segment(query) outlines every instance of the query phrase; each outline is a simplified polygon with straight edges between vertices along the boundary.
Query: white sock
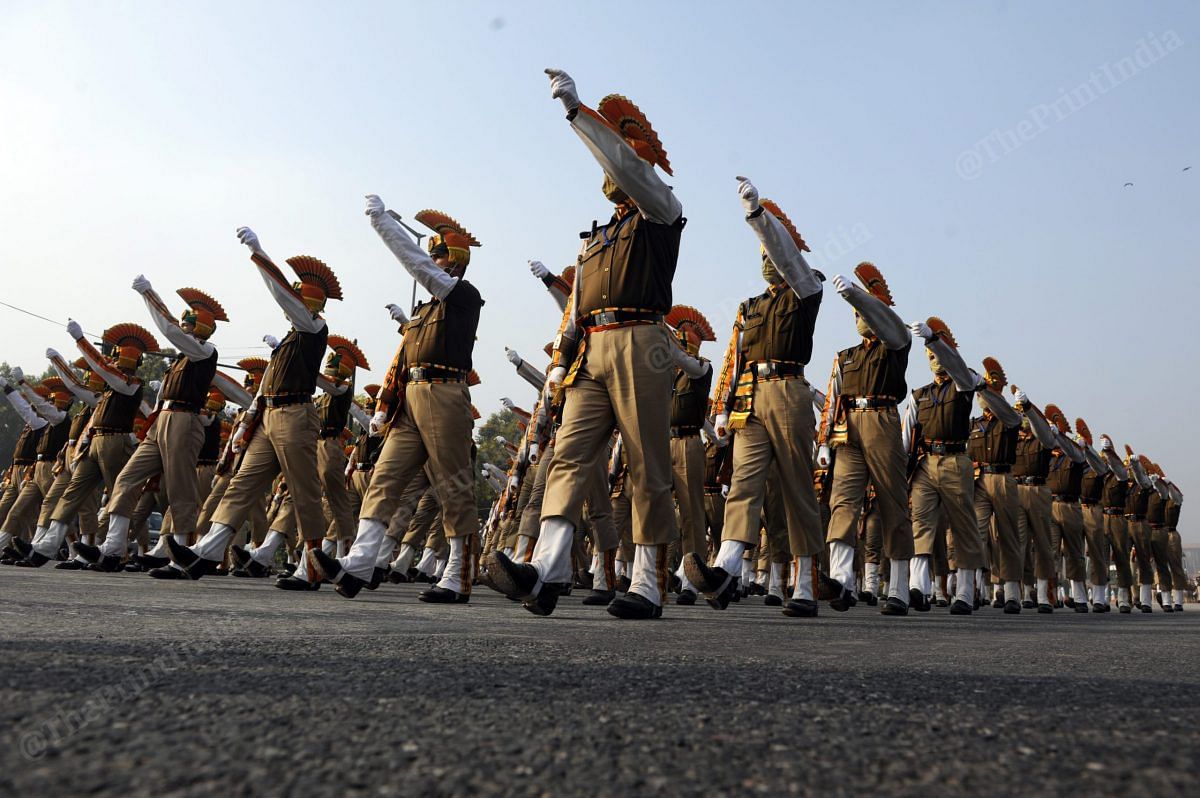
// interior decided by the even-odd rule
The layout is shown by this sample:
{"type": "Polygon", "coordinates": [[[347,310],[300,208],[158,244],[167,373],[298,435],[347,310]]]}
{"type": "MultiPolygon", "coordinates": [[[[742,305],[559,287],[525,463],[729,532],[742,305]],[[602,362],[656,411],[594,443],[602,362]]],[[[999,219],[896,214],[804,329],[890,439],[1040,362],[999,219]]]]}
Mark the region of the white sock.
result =
{"type": "Polygon", "coordinates": [[[964,573],[960,570],[959,577],[956,581],[956,587],[954,596],[956,601],[962,601],[969,605],[973,606],[975,598],[975,583],[974,574],[971,572],[964,573]]]}
{"type": "Polygon", "coordinates": [[[607,581],[607,574],[604,567],[604,554],[598,552],[593,555],[592,564],[593,585],[592,589],[596,591],[607,591],[613,589],[614,586],[610,586],[607,581]]]}
{"type": "Polygon", "coordinates": [[[753,583],[755,572],[753,565],[753,561],[749,559],[742,559],[741,564],[740,580],[743,589],[753,583]]]}
{"type": "MultiPolygon", "coordinates": [[[[128,516],[114,515],[110,514],[108,518],[108,527],[107,536],[101,548],[101,555],[124,557],[127,546],[127,538],[131,520],[128,516]]],[[[165,542],[160,534],[160,544],[165,548],[165,542]]]]}
{"type": "Polygon", "coordinates": [[[1175,605],[1182,606],[1184,603],[1184,590],[1173,590],[1173,604],[1175,605]]]}
{"type": "Polygon", "coordinates": [[[422,553],[417,565],[417,570],[422,574],[431,577],[436,569],[436,559],[435,552],[431,549],[427,547],[422,550],[422,553]]]}
{"type": "Polygon", "coordinates": [[[507,557],[511,560],[515,557],[515,550],[510,547],[505,547],[502,551],[505,555],[507,557]]]}
{"type": "MultiPolygon", "coordinates": [[[[357,535],[354,542],[346,556],[339,558],[339,563],[346,572],[366,582],[371,579],[380,548],[386,535],[387,525],[373,518],[363,518],[359,520],[357,535]]],[[[322,550],[330,541],[326,540],[322,544],[322,550]]]]}
{"type": "Polygon", "coordinates": [[[402,544],[398,555],[391,565],[392,570],[406,574],[411,566],[416,553],[415,547],[410,544],[402,544]]]}
{"type": "MultiPolygon", "coordinates": [[[[169,555],[169,550],[167,547],[167,539],[169,535],[160,534],[155,545],[148,554],[151,556],[161,558],[167,558],[169,555]]],[[[109,528],[111,536],[111,524],[109,528]]]]}
{"type": "Polygon", "coordinates": [[[1140,585],[1140,601],[1143,606],[1150,606],[1154,603],[1153,596],[1153,591],[1150,585],[1140,585]]]}
{"type": "Polygon", "coordinates": [[[1022,585],[1017,581],[1009,581],[1004,583],[1005,601],[1015,601],[1019,604],[1023,601],[1022,585]]]}
{"type": "Polygon", "coordinates": [[[0,549],[8,546],[12,542],[13,538],[12,534],[5,532],[0,532],[0,549]]]}
{"type": "MultiPolygon", "coordinates": [[[[379,545],[377,558],[375,563],[375,567],[387,569],[391,561],[395,546],[395,542],[394,538],[387,537],[386,533],[384,538],[379,545]]],[[[347,554],[352,545],[352,541],[344,541],[347,545],[347,554]]]]}
{"type": "Polygon", "coordinates": [[[55,556],[68,531],[68,525],[60,521],[52,521],[39,542],[35,541],[34,550],[46,557],[51,557],[55,556]]]}
{"type": "Polygon", "coordinates": [[[1075,603],[1086,605],[1088,602],[1086,586],[1083,580],[1071,580],[1072,597],[1075,603]]]}
{"type": "Polygon", "coordinates": [[[661,606],[662,602],[661,594],[659,589],[657,571],[657,561],[658,545],[639,545],[634,546],[635,550],[631,583],[628,593],[636,593],[657,606],[661,606]]]}
{"type": "Polygon", "coordinates": [[[35,532],[31,540],[31,545],[36,549],[38,544],[44,537],[46,533],[46,528],[39,526],[35,528],[35,532]]]}
{"type": "Polygon", "coordinates": [[[795,567],[795,582],[793,588],[792,600],[814,601],[812,573],[812,556],[801,556],[794,559],[795,567]]]}
{"type": "Polygon", "coordinates": [[[742,571],[743,555],[747,547],[744,542],[728,539],[722,541],[713,565],[724,570],[731,576],[739,575],[742,571]]]}
{"type": "Polygon", "coordinates": [[[310,567],[307,555],[307,544],[301,540],[300,553],[296,567],[291,576],[291,578],[311,583],[317,574],[310,573],[310,567]]]}
{"type": "MultiPolygon", "coordinates": [[[[234,535],[236,530],[225,524],[214,522],[206,533],[190,550],[202,559],[218,562],[224,560],[226,547],[234,535]]],[[[111,536],[111,519],[109,535],[111,536]]]]}
{"type": "Polygon", "coordinates": [[[447,567],[448,558],[437,558],[434,574],[434,578],[440,580],[447,567]]]}
{"type": "Polygon", "coordinates": [[[81,541],[86,544],[91,545],[93,544],[93,535],[89,534],[82,534],[81,537],[81,541]]]}
{"type": "Polygon", "coordinates": [[[1131,594],[1129,588],[1122,587],[1118,589],[1118,605],[1127,607],[1131,606],[1131,594]]]}
{"type": "Polygon", "coordinates": [[[574,538],[574,526],[563,516],[551,516],[542,520],[539,533],[530,562],[540,576],[534,590],[540,591],[541,583],[569,584],[572,580],[571,555],[574,538]]]}
{"type": "MultiPolygon", "coordinates": [[[[853,564],[855,548],[841,541],[836,540],[829,543],[830,576],[841,583],[844,588],[852,592],[856,590],[856,577],[853,564]]],[[[907,565],[905,571],[905,592],[903,598],[907,603],[907,565]]],[[[889,594],[892,589],[889,585],[889,594]]]]}
{"type": "Polygon", "coordinates": [[[768,593],[782,599],[784,598],[784,564],[780,563],[772,562],[770,566],[768,593]]]}
{"type": "Polygon", "coordinates": [[[894,559],[890,561],[890,572],[888,597],[898,599],[907,605],[909,594],[909,560],[894,559]]]}
{"type": "Polygon", "coordinates": [[[182,546],[188,546],[188,535],[180,533],[171,535],[173,536],[175,542],[182,546]]]}
{"type": "Polygon", "coordinates": [[[327,538],[321,540],[321,549],[328,556],[336,558],[336,552],[337,550],[336,541],[327,538]]]}
{"type": "Polygon", "coordinates": [[[1049,583],[1048,579],[1036,579],[1037,600],[1038,604],[1050,604],[1049,589],[1049,583]]]}
{"type": "Polygon", "coordinates": [[[525,562],[529,554],[533,540],[531,537],[524,535],[518,535],[517,544],[514,555],[514,561],[520,563],[525,562]]]}
{"type": "Polygon", "coordinates": [[[271,529],[261,545],[253,550],[250,555],[252,560],[264,566],[270,566],[274,560],[277,551],[279,547],[285,540],[284,536],[281,532],[271,529]]]}
{"type": "Polygon", "coordinates": [[[344,557],[348,554],[350,547],[350,541],[339,539],[334,543],[338,558],[344,557]]]}
{"type": "Polygon", "coordinates": [[[928,596],[933,592],[932,587],[930,569],[930,557],[927,555],[915,555],[910,562],[910,587],[914,587],[920,591],[923,595],[928,596]]]}
{"type": "Polygon", "coordinates": [[[466,539],[460,536],[448,537],[449,553],[444,565],[440,580],[437,584],[441,588],[459,593],[463,593],[462,574],[464,559],[464,543],[466,539]]]}
{"type": "Polygon", "coordinates": [[[1092,601],[1094,604],[1107,605],[1107,585],[1093,585],[1091,590],[1092,594],[1092,601]]]}
{"type": "Polygon", "coordinates": [[[619,579],[627,575],[628,571],[626,560],[616,559],[614,565],[614,572],[619,581],[619,579]]]}
{"type": "Polygon", "coordinates": [[[879,563],[865,563],[864,568],[864,578],[863,591],[873,594],[877,594],[879,585],[879,563]]]}

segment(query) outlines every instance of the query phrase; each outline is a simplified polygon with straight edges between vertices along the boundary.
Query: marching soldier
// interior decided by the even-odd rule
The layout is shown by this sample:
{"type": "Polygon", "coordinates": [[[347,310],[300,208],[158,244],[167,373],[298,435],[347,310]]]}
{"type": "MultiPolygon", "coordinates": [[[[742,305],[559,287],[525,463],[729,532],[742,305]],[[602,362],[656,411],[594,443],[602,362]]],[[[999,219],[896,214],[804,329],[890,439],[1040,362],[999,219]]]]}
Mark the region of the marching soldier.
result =
{"type": "MultiPolygon", "coordinates": [[[[823,547],[820,513],[813,485],[812,462],[815,422],[811,390],[803,371],[811,357],[813,332],[823,296],[823,275],[809,267],[802,253],[809,249],[788,217],[770,200],[759,201],[758,191],[749,180],[739,177],[739,193],[748,223],[760,241],[762,274],[768,290],[741,303],[714,400],[717,434],[724,436],[727,428],[736,431],[730,488],[726,501],[721,543],[711,569],[697,553],[685,562],[688,574],[714,608],[724,609],[738,589],[738,568],[744,554],[759,538],[760,523],[769,479],[777,474],[778,490],[769,491],[780,506],[771,509],[767,530],[775,531],[783,520],[796,575],[792,596],[782,610],[789,617],[815,617],[817,610],[812,581],[812,559],[823,547]]],[[[772,546],[774,583],[782,583],[778,558],[784,546],[772,546]]]]}
{"type": "Polygon", "coordinates": [[[1111,608],[1108,597],[1110,546],[1104,530],[1104,518],[1101,503],[1109,467],[1102,457],[1092,448],[1093,440],[1091,431],[1082,418],[1076,418],[1076,428],[1079,444],[1087,459],[1087,465],[1081,478],[1079,501],[1087,550],[1088,578],[1092,586],[1092,612],[1109,612],[1111,608]]]}
{"type": "Polygon", "coordinates": [[[1150,537],[1150,531],[1146,518],[1150,497],[1155,491],[1140,458],[1134,454],[1131,448],[1126,444],[1127,459],[1124,465],[1129,475],[1125,500],[1124,515],[1133,549],[1139,587],[1138,607],[1142,613],[1152,613],[1154,576],[1153,553],[1150,537]]]}
{"type": "Polygon", "coordinates": [[[1056,579],[1057,550],[1052,541],[1051,516],[1053,499],[1046,484],[1053,452],[1057,445],[1057,440],[1040,411],[1030,403],[1024,393],[1013,384],[1014,406],[1025,417],[1018,435],[1013,473],[1016,480],[1020,505],[1018,520],[1019,528],[1024,530],[1023,548],[1027,557],[1032,546],[1036,585],[1037,611],[1040,615],[1052,613],[1055,600],[1055,591],[1052,586],[1056,579]]]}
{"type": "Polygon", "coordinates": [[[635,552],[631,588],[609,605],[608,612],[618,618],[645,619],[660,617],[667,578],[666,545],[678,535],[671,500],[669,391],[675,373],[661,361],[664,354],[679,351],[662,321],[672,305],[671,289],[684,221],[679,200],[654,172],[655,164],[672,173],[664,150],[647,119],[635,105],[620,95],[607,96],[595,111],[580,104],[573,80],[564,72],[549,69],[553,97],[562,100],[570,124],[605,171],[603,191],[616,208],[609,222],[591,232],[580,256],[570,304],[573,316],[556,341],[550,384],[566,388],[566,399],[542,508],[540,533],[531,563],[519,564],[497,551],[490,555],[486,566],[496,587],[511,598],[524,599],[527,610],[548,616],[572,580],[571,551],[596,458],[608,442],[614,424],[621,430],[627,460],[633,507],[635,552]]]}
{"type": "MultiPolygon", "coordinates": [[[[15,561],[26,562],[33,552],[30,540],[42,505],[55,481],[54,469],[57,457],[67,443],[71,430],[70,410],[74,399],[62,380],[56,377],[49,377],[36,386],[28,386],[21,370],[17,368],[11,373],[16,387],[5,381],[2,386],[8,400],[28,427],[35,431],[36,439],[32,477],[24,480],[21,489],[3,522],[2,537],[16,551],[15,561]]],[[[57,555],[58,545],[54,546],[51,556],[57,555]]]]}
{"type": "MultiPolygon", "coordinates": [[[[346,429],[352,412],[357,411],[361,414],[354,402],[354,378],[357,369],[369,369],[370,365],[356,342],[339,335],[329,335],[327,344],[332,351],[327,360],[325,374],[318,377],[318,385],[323,391],[315,403],[319,414],[320,428],[317,456],[318,468],[332,519],[327,535],[328,539],[336,541],[341,553],[345,553],[354,537],[356,521],[352,500],[346,482],[347,457],[340,438],[346,429]]],[[[359,414],[356,418],[364,428],[369,424],[369,419],[359,414]]]]}
{"type": "Polygon", "coordinates": [[[376,413],[370,423],[372,433],[388,428],[360,514],[357,536],[346,558],[335,559],[319,551],[310,552],[310,560],[344,597],[351,598],[372,581],[389,522],[409,483],[426,463],[441,504],[442,521],[449,545],[448,563],[438,584],[419,595],[427,603],[466,603],[470,598],[473,545],[480,527],[475,503],[471,404],[467,384],[480,312],[484,302],[477,289],[463,277],[470,261],[470,249],[481,243],[452,218],[432,209],[419,212],[415,218],[436,233],[429,240],[429,253],[425,254],[388,212],[379,196],[368,195],[366,212],[376,232],[410,275],[432,295],[432,299],[418,306],[403,332],[403,339],[380,391],[376,413]]]}
{"type": "MultiPolygon", "coordinates": [[[[251,258],[267,288],[293,326],[274,350],[254,401],[231,438],[234,449],[246,448],[239,468],[228,485],[207,533],[190,549],[168,539],[171,566],[150,571],[155,578],[199,578],[213,571],[224,559],[227,546],[275,476],[282,473],[290,490],[301,534],[307,547],[319,546],[327,528],[321,503],[321,481],[317,469],[318,413],[312,401],[328,336],[327,321],[320,315],[328,299],[342,299],[342,291],[336,276],[325,263],[311,256],[296,256],[286,261],[300,279],[291,285],[261,246],[253,230],[239,227],[238,239],[251,250],[251,258]]],[[[290,577],[279,580],[285,588],[316,589],[320,586],[302,566],[290,577]]]]}
{"type": "Polygon", "coordinates": [[[1124,464],[1116,453],[1112,440],[1106,435],[1101,436],[1101,453],[1109,467],[1101,497],[1104,528],[1112,553],[1112,560],[1117,572],[1118,594],[1118,612],[1128,615],[1132,610],[1131,592],[1133,581],[1131,562],[1133,545],[1125,512],[1126,501],[1129,490],[1129,473],[1124,464]]]}

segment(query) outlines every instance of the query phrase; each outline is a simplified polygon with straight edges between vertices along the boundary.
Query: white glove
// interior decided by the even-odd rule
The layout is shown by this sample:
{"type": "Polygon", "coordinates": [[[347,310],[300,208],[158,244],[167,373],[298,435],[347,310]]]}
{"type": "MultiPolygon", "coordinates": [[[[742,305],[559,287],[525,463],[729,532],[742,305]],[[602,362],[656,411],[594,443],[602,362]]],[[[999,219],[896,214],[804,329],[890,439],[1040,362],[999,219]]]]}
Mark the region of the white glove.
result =
{"type": "Polygon", "coordinates": [[[140,294],[144,294],[152,290],[151,282],[143,275],[139,274],[133,281],[132,288],[140,294]]]}
{"type": "Polygon", "coordinates": [[[529,445],[528,452],[529,462],[532,464],[536,464],[539,456],[539,448],[538,444],[534,443],[529,445]]]}
{"type": "Polygon", "coordinates": [[[542,262],[535,260],[528,261],[531,273],[539,279],[544,279],[550,275],[550,271],[542,262]]]}
{"type": "Polygon", "coordinates": [[[366,205],[365,214],[373,218],[385,213],[386,207],[381,199],[378,195],[370,194],[366,196],[366,205]]]}
{"type": "Polygon", "coordinates": [[[1115,447],[1112,441],[1108,436],[1104,435],[1105,436],[1101,436],[1101,451],[1114,451],[1115,447]]]}
{"type": "Polygon", "coordinates": [[[81,327],[75,320],[70,319],[67,325],[67,331],[75,341],[84,338],[84,335],[81,327]]]}
{"type": "Polygon", "coordinates": [[[513,490],[517,489],[519,482],[516,475],[511,475],[508,480],[508,487],[513,490]]]}
{"type": "Polygon", "coordinates": [[[262,251],[258,238],[254,231],[247,227],[241,227],[236,230],[239,242],[248,247],[253,253],[261,253],[262,251]]]}
{"type": "Polygon", "coordinates": [[[386,414],[382,411],[377,411],[369,422],[368,429],[369,436],[374,437],[378,437],[382,432],[383,427],[386,422],[386,414]]]}
{"type": "Polygon", "coordinates": [[[2,376],[0,376],[0,390],[7,389],[10,385],[8,380],[2,376]]]}
{"type": "Polygon", "coordinates": [[[833,279],[832,284],[835,289],[843,298],[848,296],[852,290],[852,286],[843,275],[838,274],[833,279]]]}
{"type": "Polygon", "coordinates": [[[715,416],[713,425],[716,432],[718,441],[727,437],[728,433],[728,414],[724,413],[720,413],[715,416]]]}
{"type": "Polygon", "coordinates": [[[13,367],[11,370],[11,378],[13,382],[18,384],[24,381],[24,375],[23,370],[19,367],[13,367]]]}
{"type": "Polygon", "coordinates": [[[822,468],[828,468],[831,462],[831,457],[830,450],[827,444],[821,444],[818,449],[816,461],[818,466],[822,468]]]}
{"type": "Polygon", "coordinates": [[[231,441],[232,450],[236,453],[240,453],[245,445],[244,439],[247,431],[247,426],[245,423],[241,423],[235,431],[231,441]]]}
{"type": "Polygon", "coordinates": [[[547,68],[544,72],[551,78],[551,95],[553,99],[559,99],[568,113],[575,111],[580,104],[574,80],[564,71],[547,68]]]}
{"type": "Polygon", "coordinates": [[[739,180],[738,192],[741,202],[748,216],[756,211],[760,208],[759,193],[755,186],[745,177],[739,176],[735,179],[739,180]]]}
{"type": "Polygon", "coordinates": [[[149,382],[149,386],[156,394],[161,390],[162,382],[158,380],[153,380],[149,382]]]}
{"type": "Polygon", "coordinates": [[[511,364],[518,367],[522,361],[522,359],[516,351],[506,347],[505,349],[506,357],[511,364]]]}
{"type": "Polygon", "coordinates": [[[566,376],[566,368],[562,366],[557,366],[551,370],[547,377],[547,381],[553,390],[561,386],[566,376]]]}
{"type": "Polygon", "coordinates": [[[395,304],[388,304],[385,306],[389,313],[391,318],[398,323],[403,324],[408,323],[408,318],[403,308],[395,304]]]}
{"type": "Polygon", "coordinates": [[[1014,406],[1021,407],[1028,405],[1028,398],[1024,391],[1018,390],[1014,397],[1014,406]]]}
{"type": "Polygon", "coordinates": [[[727,497],[729,492],[730,486],[728,485],[721,485],[721,493],[723,497],[727,497]]]}
{"type": "Polygon", "coordinates": [[[270,334],[267,334],[262,337],[263,342],[272,350],[276,349],[279,345],[280,341],[274,336],[270,334]]]}
{"type": "Polygon", "coordinates": [[[502,397],[501,400],[502,405],[508,410],[512,411],[515,406],[511,399],[507,397],[502,397]]]}
{"type": "Polygon", "coordinates": [[[501,435],[495,435],[494,440],[502,445],[507,444],[507,441],[505,437],[501,435]]]}
{"type": "Polygon", "coordinates": [[[917,321],[909,324],[908,326],[914,336],[923,338],[927,342],[933,340],[935,336],[930,327],[925,322],[917,321]]]}
{"type": "Polygon", "coordinates": [[[59,352],[53,348],[47,348],[45,354],[48,359],[61,359],[61,356],[59,352]]]}

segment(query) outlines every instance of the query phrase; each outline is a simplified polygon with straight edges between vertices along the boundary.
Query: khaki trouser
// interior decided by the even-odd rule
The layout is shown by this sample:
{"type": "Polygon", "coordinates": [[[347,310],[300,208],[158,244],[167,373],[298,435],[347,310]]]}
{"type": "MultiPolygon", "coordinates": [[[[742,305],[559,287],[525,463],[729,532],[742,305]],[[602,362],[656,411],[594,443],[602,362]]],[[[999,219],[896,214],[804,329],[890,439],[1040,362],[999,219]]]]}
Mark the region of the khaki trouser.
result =
{"type": "MultiPolygon", "coordinates": [[[[536,464],[528,465],[522,479],[515,508],[507,518],[503,520],[498,536],[499,542],[492,548],[511,549],[516,547],[517,541],[533,491],[541,461],[536,464]]],[[[539,509],[531,515],[540,515],[540,498],[539,509]]]]}
{"type": "Polygon", "coordinates": [[[224,496],[212,516],[212,520],[237,530],[252,513],[270,483],[282,472],[294,504],[300,531],[305,540],[321,540],[324,536],[326,524],[321,504],[321,482],[317,468],[316,446],[319,427],[319,414],[312,402],[278,407],[263,407],[261,422],[243,453],[241,464],[226,488],[224,496]]]}
{"type": "Polygon", "coordinates": [[[1104,513],[1102,517],[1105,533],[1112,550],[1113,563],[1116,567],[1118,588],[1132,588],[1133,578],[1131,565],[1132,543],[1129,533],[1127,520],[1121,515],[1104,513]]]}
{"type": "Polygon", "coordinates": [[[552,439],[541,455],[533,474],[526,477],[532,484],[525,509],[520,518],[518,526],[518,536],[522,536],[537,540],[539,534],[542,505],[544,500],[547,477],[554,453],[554,442],[552,439]]]}
{"type": "Polygon", "coordinates": [[[24,540],[30,539],[43,503],[55,480],[53,460],[42,460],[34,465],[32,478],[26,479],[9,511],[2,530],[24,540]]]}
{"type": "Polygon", "coordinates": [[[337,437],[319,438],[317,449],[317,464],[324,490],[324,494],[332,520],[326,536],[331,539],[344,540],[352,540],[355,536],[357,524],[353,501],[346,483],[345,471],[348,460],[344,448],[337,437]]]}
{"type": "MultiPolygon", "coordinates": [[[[388,523],[387,535],[399,543],[404,541],[420,502],[430,487],[429,481],[426,469],[421,469],[409,483],[401,495],[400,500],[388,523]]],[[[432,501],[436,501],[436,493],[432,501]]]]}
{"type": "MultiPolygon", "coordinates": [[[[925,455],[919,462],[911,483],[911,509],[915,554],[933,556],[938,548],[938,522],[944,517],[953,533],[955,557],[958,569],[973,570],[984,567],[983,541],[974,512],[974,465],[967,454],[950,454],[946,455],[925,455]]],[[[945,538],[943,534],[940,538],[941,551],[945,552],[945,538]]]]}
{"type": "MultiPolygon", "coordinates": [[[[128,539],[138,544],[140,551],[144,552],[148,550],[150,541],[148,521],[151,514],[156,511],[162,511],[166,509],[162,492],[157,490],[144,490],[138,500],[130,517],[130,528],[128,539]]],[[[160,529],[160,534],[168,534],[160,529]]]]}
{"type": "Polygon", "coordinates": [[[865,506],[861,521],[862,533],[863,562],[877,564],[881,563],[882,543],[882,528],[881,515],[874,502],[870,501],[865,506]]]}
{"type": "Polygon", "coordinates": [[[908,513],[908,494],[906,476],[906,456],[902,448],[899,417],[895,407],[877,410],[849,410],[847,416],[848,442],[836,449],[830,505],[831,509],[828,539],[854,547],[868,481],[875,486],[877,505],[881,516],[884,557],[890,560],[910,560],[913,554],[913,538],[908,513]]]}
{"type": "Polygon", "coordinates": [[[468,390],[465,383],[410,383],[406,389],[403,412],[392,424],[382,445],[371,482],[361,510],[362,517],[387,522],[395,511],[404,490],[420,469],[427,464],[430,480],[436,486],[446,536],[466,538],[479,532],[479,523],[474,495],[474,467],[472,463],[472,420],[468,390]]]}
{"type": "MultiPolygon", "coordinates": [[[[803,378],[759,381],[754,387],[753,410],[744,428],[737,431],[733,460],[732,480],[727,500],[723,535],[727,538],[752,545],[758,536],[759,520],[769,471],[776,468],[781,482],[781,493],[791,551],[796,556],[815,556],[823,547],[821,516],[813,483],[812,445],[815,423],[810,386],[803,378]]],[[[853,537],[846,540],[853,546],[853,537]]]]}
{"type": "Polygon", "coordinates": [[[1109,542],[1105,534],[1102,510],[1098,502],[1087,505],[1081,505],[1081,513],[1088,560],[1088,581],[1097,586],[1107,585],[1109,580],[1108,568],[1110,560],[1109,555],[1109,542]]]}
{"type": "Polygon", "coordinates": [[[1052,504],[1051,525],[1058,530],[1055,536],[1061,541],[1061,546],[1065,561],[1064,575],[1068,581],[1084,581],[1086,577],[1084,554],[1084,539],[1083,516],[1079,503],[1054,500],[1052,504]]]}
{"type": "Polygon", "coordinates": [[[1168,529],[1168,550],[1173,590],[1186,591],[1188,587],[1188,578],[1183,566],[1183,556],[1181,536],[1175,529],[1168,529]]]}
{"type": "MultiPolygon", "coordinates": [[[[213,515],[223,499],[227,488],[235,472],[227,472],[210,481],[210,489],[199,516],[197,524],[197,530],[207,530],[211,523],[213,515]]],[[[251,542],[256,546],[263,543],[269,530],[267,514],[267,502],[265,496],[260,496],[250,507],[248,518],[251,542]]],[[[240,532],[240,527],[235,533],[235,538],[240,532]]]]}
{"type": "Polygon", "coordinates": [[[632,507],[633,543],[644,545],[668,544],[678,536],[671,498],[670,398],[675,372],[666,354],[674,344],[664,324],[626,326],[588,335],[585,359],[566,393],[562,424],[557,432],[554,458],[548,470],[541,518],[562,517],[578,528],[589,491],[588,475],[609,440],[614,424],[621,431],[628,467],[627,481],[632,507]]]}
{"type": "Polygon", "coordinates": [[[633,545],[632,518],[633,511],[628,482],[628,477],[625,478],[621,491],[609,497],[613,511],[614,526],[620,541],[620,552],[619,559],[632,564],[634,554],[633,545]]]}
{"type": "Polygon", "coordinates": [[[1137,580],[1140,585],[1153,585],[1155,580],[1153,561],[1153,552],[1149,527],[1144,519],[1133,519],[1126,516],[1127,525],[1134,550],[1137,572],[1137,580]]]}
{"type": "MultiPolygon", "coordinates": [[[[955,545],[956,537],[952,534],[948,514],[941,512],[934,530],[932,550],[930,554],[930,566],[932,575],[936,577],[946,576],[960,567],[957,563],[955,545]]],[[[971,533],[977,536],[977,532],[974,521],[972,503],[971,524],[971,533]]],[[[981,543],[977,561],[985,561],[982,551],[983,547],[981,543]]]]}
{"type": "Polygon", "coordinates": [[[1011,474],[982,473],[976,483],[974,504],[976,519],[980,535],[986,537],[992,536],[992,522],[995,521],[995,556],[992,563],[992,576],[997,582],[1022,581],[1024,546],[1019,519],[1019,502],[1017,485],[1011,474]]]}
{"type": "Polygon", "coordinates": [[[159,413],[145,438],[136,448],[117,477],[107,508],[109,515],[131,517],[147,481],[160,474],[159,489],[165,493],[167,502],[172,507],[177,533],[188,534],[195,532],[199,512],[198,491],[195,469],[199,453],[204,441],[205,428],[196,413],[165,411],[159,413]]]}
{"type": "Polygon", "coordinates": [[[1170,560],[1170,555],[1168,549],[1168,532],[1164,525],[1149,529],[1149,533],[1154,561],[1154,565],[1157,576],[1157,584],[1160,589],[1171,589],[1172,579],[1170,560]]]}
{"type": "Polygon", "coordinates": [[[111,497],[115,488],[117,479],[136,447],[129,435],[123,434],[98,434],[93,436],[85,454],[74,467],[68,486],[51,512],[51,520],[69,523],[85,504],[94,498],[98,487],[102,486],[111,497]]]}
{"type": "Polygon", "coordinates": [[[48,527],[51,520],[52,512],[66,489],[71,479],[71,473],[65,466],[54,478],[40,506],[37,522],[37,527],[42,528],[48,527]]]}
{"type": "MultiPolygon", "coordinates": [[[[197,503],[201,509],[197,519],[196,530],[205,529],[200,523],[200,517],[213,488],[212,483],[216,468],[215,464],[204,463],[206,464],[197,464],[195,471],[197,484],[197,503]]],[[[174,514],[172,509],[169,505],[163,517],[161,533],[174,533],[174,514]]]]}
{"type": "MultiPolygon", "coordinates": [[[[764,531],[761,540],[765,540],[765,545],[760,546],[760,559],[765,562],[776,563],[790,563],[793,558],[789,533],[790,527],[783,480],[776,468],[771,467],[765,485],[765,500],[763,504],[761,527],[764,531]]],[[[734,479],[736,483],[736,469],[734,479]]]]}
{"type": "Polygon", "coordinates": [[[679,512],[680,544],[680,554],[685,555],[695,552],[702,558],[707,556],[706,521],[704,507],[704,487],[705,469],[704,448],[698,434],[681,437],[672,437],[670,445],[673,475],[673,489],[679,512]]]}
{"type": "Polygon", "coordinates": [[[268,527],[270,531],[278,532],[283,535],[287,542],[288,546],[293,548],[298,545],[300,540],[297,534],[298,530],[298,519],[290,489],[282,495],[268,521],[268,527]]]}
{"type": "Polygon", "coordinates": [[[726,500],[720,489],[706,489],[704,497],[705,513],[711,545],[711,550],[714,554],[719,549],[723,534],[723,524],[726,500]]]}
{"type": "Polygon", "coordinates": [[[441,510],[436,489],[430,488],[423,493],[401,542],[419,549],[425,546],[440,554],[447,546],[441,522],[441,510]]]}
{"type": "Polygon", "coordinates": [[[1020,506],[1019,521],[1026,531],[1027,539],[1032,545],[1034,556],[1034,579],[1054,579],[1056,572],[1056,556],[1051,547],[1051,536],[1050,521],[1052,498],[1048,487],[1042,486],[1017,484],[1020,506]]]}
{"type": "Polygon", "coordinates": [[[10,466],[8,473],[9,478],[0,497],[0,530],[4,529],[7,517],[20,492],[22,481],[21,473],[25,470],[26,466],[10,466]]]}

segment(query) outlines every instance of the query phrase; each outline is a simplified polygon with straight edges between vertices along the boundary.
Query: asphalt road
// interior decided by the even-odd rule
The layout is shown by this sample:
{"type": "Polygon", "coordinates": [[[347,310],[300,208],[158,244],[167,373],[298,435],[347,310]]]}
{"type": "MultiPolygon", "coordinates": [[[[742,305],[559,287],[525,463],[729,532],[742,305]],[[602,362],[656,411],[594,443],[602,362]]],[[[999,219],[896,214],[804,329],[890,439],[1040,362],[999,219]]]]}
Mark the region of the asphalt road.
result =
{"type": "Polygon", "coordinates": [[[139,574],[109,575],[3,568],[0,577],[0,795],[532,795],[1006,795],[1200,795],[1200,606],[1180,615],[1003,615],[994,609],[957,619],[944,610],[892,620],[862,605],[840,616],[823,606],[818,620],[790,620],[752,598],[719,614],[706,606],[668,607],[663,620],[626,623],[565,597],[552,618],[537,618],[483,587],[468,606],[432,607],[416,602],[416,585],[387,586],[348,602],[327,589],[311,594],[284,593],[261,581],[208,577],[197,583],[160,583],[139,574]]]}

